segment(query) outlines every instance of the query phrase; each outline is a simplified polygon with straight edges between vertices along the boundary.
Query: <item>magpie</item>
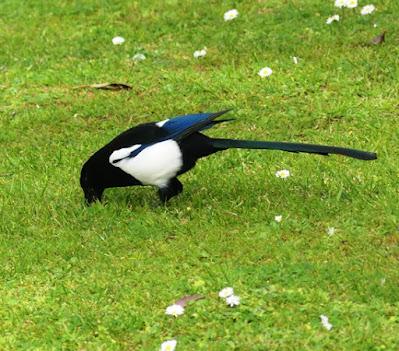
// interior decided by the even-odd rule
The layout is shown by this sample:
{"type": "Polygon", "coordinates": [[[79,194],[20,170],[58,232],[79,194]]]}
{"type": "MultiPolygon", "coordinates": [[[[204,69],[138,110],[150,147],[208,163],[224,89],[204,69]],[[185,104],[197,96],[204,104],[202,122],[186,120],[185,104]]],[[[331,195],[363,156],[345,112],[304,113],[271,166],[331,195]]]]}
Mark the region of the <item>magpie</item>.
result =
{"type": "Polygon", "coordinates": [[[92,155],[84,164],[81,171],[80,183],[84,193],[85,199],[88,204],[101,200],[103,192],[106,188],[145,185],[151,185],[157,187],[160,200],[165,203],[170,199],[182,192],[183,186],[177,177],[193,168],[199,159],[229,148],[264,149],[280,150],[296,153],[309,153],[323,155],[338,154],[362,160],[374,160],[378,156],[374,153],[341,147],[283,142],[242,140],[214,138],[209,137],[201,132],[220,123],[229,121],[232,119],[215,119],[231,110],[226,110],[214,113],[202,113],[179,116],[158,122],[147,123],[138,125],[129,129],[117,136],[107,144],[92,155]]]}

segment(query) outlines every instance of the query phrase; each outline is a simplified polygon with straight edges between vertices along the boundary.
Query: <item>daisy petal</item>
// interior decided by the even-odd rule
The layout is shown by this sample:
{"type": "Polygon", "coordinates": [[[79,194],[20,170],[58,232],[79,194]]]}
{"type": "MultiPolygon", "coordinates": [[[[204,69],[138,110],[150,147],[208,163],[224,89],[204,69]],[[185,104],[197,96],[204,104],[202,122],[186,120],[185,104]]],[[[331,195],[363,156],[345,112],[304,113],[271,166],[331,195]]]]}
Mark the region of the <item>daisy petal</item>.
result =
{"type": "Polygon", "coordinates": [[[325,329],[327,329],[329,331],[331,330],[333,326],[329,321],[328,317],[324,315],[320,315],[321,323],[325,329]]]}
{"type": "Polygon", "coordinates": [[[122,37],[118,36],[116,38],[115,36],[112,40],[112,43],[115,45],[122,45],[125,41],[126,40],[122,37]]]}
{"type": "Polygon", "coordinates": [[[219,297],[224,298],[226,298],[234,294],[234,289],[231,287],[227,287],[223,289],[219,292],[219,297]]]}
{"type": "Polygon", "coordinates": [[[237,10],[235,9],[231,9],[233,10],[230,10],[224,13],[224,20],[226,21],[230,21],[236,18],[239,14],[237,10]]]}
{"type": "Polygon", "coordinates": [[[290,171],[285,169],[281,170],[280,170],[275,173],[276,177],[283,179],[285,179],[289,177],[290,175],[290,171]]]}
{"type": "Polygon", "coordinates": [[[282,220],[282,215],[276,215],[274,218],[274,220],[278,223],[280,223],[282,220]]]}
{"type": "Polygon", "coordinates": [[[137,62],[142,61],[146,59],[145,55],[140,53],[135,54],[132,58],[132,60],[137,62]]]}
{"type": "Polygon", "coordinates": [[[361,10],[361,15],[366,15],[370,14],[375,11],[375,6],[372,4],[364,6],[361,10]]]}
{"type": "Polygon", "coordinates": [[[262,78],[268,77],[272,75],[273,72],[271,68],[269,67],[265,67],[261,69],[258,73],[258,75],[262,78]]]}
{"type": "Polygon", "coordinates": [[[174,340],[168,340],[162,343],[161,346],[160,351],[174,351],[176,347],[177,341],[173,339],[174,340]]]}
{"type": "Polygon", "coordinates": [[[179,316],[183,314],[184,314],[184,307],[180,305],[176,304],[174,304],[172,305],[167,307],[165,313],[165,314],[174,316],[175,317],[179,316]]]}
{"type": "Polygon", "coordinates": [[[198,58],[205,57],[207,53],[207,49],[205,46],[204,48],[200,50],[196,50],[193,54],[194,58],[198,58]]]}
{"type": "Polygon", "coordinates": [[[226,298],[226,304],[231,307],[234,307],[239,305],[240,303],[240,297],[235,295],[232,295],[226,298]]]}

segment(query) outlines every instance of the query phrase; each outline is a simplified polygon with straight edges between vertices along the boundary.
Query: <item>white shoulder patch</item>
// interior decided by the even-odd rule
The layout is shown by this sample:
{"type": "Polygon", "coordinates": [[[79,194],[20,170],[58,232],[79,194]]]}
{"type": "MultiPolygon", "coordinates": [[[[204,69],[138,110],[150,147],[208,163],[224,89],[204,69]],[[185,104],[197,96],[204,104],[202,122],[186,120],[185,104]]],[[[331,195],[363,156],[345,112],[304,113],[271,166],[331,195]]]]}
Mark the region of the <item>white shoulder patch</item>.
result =
{"type": "Polygon", "coordinates": [[[112,165],[121,169],[126,173],[129,174],[144,184],[149,185],[154,185],[160,187],[166,186],[171,178],[175,177],[180,170],[183,164],[183,155],[177,142],[173,140],[169,139],[164,141],[148,146],[137,155],[131,158],[125,158],[116,163],[112,163],[111,159],[115,160],[129,154],[132,150],[133,147],[129,148],[129,152],[125,152],[124,149],[116,151],[111,155],[110,160],[112,165]]]}
{"type": "Polygon", "coordinates": [[[115,160],[122,159],[128,156],[133,151],[141,147],[141,144],[137,144],[130,147],[120,149],[115,151],[111,154],[109,158],[109,162],[113,165],[115,160]]]}
{"type": "Polygon", "coordinates": [[[161,128],[162,127],[164,127],[162,126],[170,120],[168,119],[161,121],[156,123],[157,126],[161,128]]]}

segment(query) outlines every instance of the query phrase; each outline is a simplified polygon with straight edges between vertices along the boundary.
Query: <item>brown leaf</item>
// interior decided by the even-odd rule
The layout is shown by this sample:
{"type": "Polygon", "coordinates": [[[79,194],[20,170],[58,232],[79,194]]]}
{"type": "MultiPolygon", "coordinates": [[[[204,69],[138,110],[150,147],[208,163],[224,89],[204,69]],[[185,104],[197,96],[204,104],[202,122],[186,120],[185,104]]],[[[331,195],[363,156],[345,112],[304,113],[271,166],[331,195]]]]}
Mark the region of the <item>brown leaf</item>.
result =
{"type": "Polygon", "coordinates": [[[378,45],[384,42],[385,41],[385,37],[386,31],[384,31],[384,32],[377,36],[373,38],[370,42],[370,44],[377,45],[378,45]]]}
{"type": "Polygon", "coordinates": [[[100,84],[83,85],[76,88],[90,88],[106,90],[110,90],[114,91],[121,90],[129,90],[133,88],[129,85],[124,83],[98,83],[100,84]]]}
{"type": "Polygon", "coordinates": [[[197,294],[193,294],[195,295],[191,295],[185,296],[175,302],[175,304],[179,305],[183,307],[185,307],[188,302],[192,301],[196,301],[202,299],[204,299],[204,296],[197,294]]]}

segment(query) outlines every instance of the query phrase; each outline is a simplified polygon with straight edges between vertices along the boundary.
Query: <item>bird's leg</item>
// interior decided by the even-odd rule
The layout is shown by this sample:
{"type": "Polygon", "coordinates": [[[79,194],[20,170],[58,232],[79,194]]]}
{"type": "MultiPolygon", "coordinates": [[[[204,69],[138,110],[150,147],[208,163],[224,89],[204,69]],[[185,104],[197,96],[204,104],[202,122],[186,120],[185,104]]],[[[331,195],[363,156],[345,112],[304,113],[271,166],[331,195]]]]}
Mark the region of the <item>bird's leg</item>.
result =
{"type": "Polygon", "coordinates": [[[160,187],[158,191],[158,194],[160,199],[162,203],[165,203],[173,197],[177,195],[183,191],[183,186],[181,182],[176,178],[172,178],[165,187],[160,187]]]}

